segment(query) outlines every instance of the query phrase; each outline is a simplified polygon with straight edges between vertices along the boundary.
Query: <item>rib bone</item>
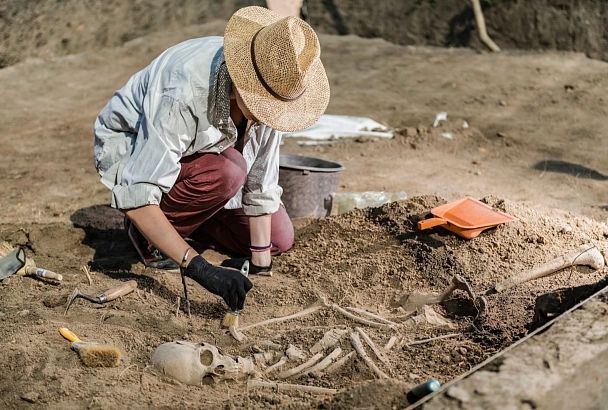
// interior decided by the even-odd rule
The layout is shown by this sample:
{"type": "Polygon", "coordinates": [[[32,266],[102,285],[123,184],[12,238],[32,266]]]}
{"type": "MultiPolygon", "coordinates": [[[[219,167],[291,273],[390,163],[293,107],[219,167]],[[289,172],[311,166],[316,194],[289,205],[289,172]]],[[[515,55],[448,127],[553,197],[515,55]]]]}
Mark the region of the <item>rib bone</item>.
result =
{"type": "Polygon", "coordinates": [[[285,379],[293,376],[314,365],[323,357],[323,353],[317,353],[307,361],[300,365],[285,371],[279,374],[278,377],[281,379],[285,379]]]}
{"type": "Polygon", "coordinates": [[[348,333],[348,329],[331,329],[324,334],[321,340],[314,345],[310,350],[311,353],[314,354],[321,352],[334,346],[339,343],[343,336],[348,333]]]}
{"type": "Polygon", "coordinates": [[[363,360],[378,378],[388,378],[390,377],[377,367],[377,366],[370,357],[366,353],[362,344],[358,332],[351,332],[350,336],[352,345],[356,351],[363,360]]]}

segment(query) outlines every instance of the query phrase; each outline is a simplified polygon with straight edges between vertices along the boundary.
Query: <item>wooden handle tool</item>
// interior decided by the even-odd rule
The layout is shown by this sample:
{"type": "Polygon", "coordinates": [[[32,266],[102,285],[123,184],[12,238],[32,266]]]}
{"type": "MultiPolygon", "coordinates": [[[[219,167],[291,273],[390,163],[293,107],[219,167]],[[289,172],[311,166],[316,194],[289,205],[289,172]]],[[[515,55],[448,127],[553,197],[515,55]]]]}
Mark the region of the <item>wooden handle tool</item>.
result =
{"type": "Polygon", "coordinates": [[[137,282],[134,280],[130,280],[123,283],[104,292],[98,296],[99,303],[105,303],[116,299],[122,296],[124,296],[134,291],[137,287],[137,282]]]}

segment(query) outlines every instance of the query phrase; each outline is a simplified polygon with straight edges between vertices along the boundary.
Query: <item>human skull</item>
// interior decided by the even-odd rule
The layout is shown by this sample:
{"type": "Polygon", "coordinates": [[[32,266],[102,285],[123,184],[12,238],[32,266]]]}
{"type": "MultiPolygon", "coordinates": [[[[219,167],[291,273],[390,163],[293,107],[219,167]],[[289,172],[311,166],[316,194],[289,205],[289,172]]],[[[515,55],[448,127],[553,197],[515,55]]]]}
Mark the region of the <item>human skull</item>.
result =
{"type": "Polygon", "coordinates": [[[236,360],[229,356],[222,355],[215,346],[207,343],[195,344],[185,341],[178,341],[161,344],[153,353],[151,359],[152,363],[166,375],[174,378],[183,383],[191,385],[198,385],[211,383],[219,379],[237,379],[255,371],[252,361],[240,357],[236,360]]]}

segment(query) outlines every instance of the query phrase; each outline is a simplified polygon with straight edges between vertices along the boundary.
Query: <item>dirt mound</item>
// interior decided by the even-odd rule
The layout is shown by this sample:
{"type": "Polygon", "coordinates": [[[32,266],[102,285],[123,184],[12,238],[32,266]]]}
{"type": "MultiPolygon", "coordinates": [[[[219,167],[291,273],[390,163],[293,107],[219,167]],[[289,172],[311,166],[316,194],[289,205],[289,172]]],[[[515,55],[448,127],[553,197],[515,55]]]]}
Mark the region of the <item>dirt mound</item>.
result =
{"type": "MultiPolygon", "coordinates": [[[[522,204],[491,197],[484,199],[488,204],[519,219],[466,242],[441,229],[421,233],[415,229],[417,221],[444,200],[434,196],[426,196],[333,217],[307,225],[299,230],[295,249],[276,260],[274,278],[253,278],[255,285],[241,320],[243,325],[297,311],[314,301],[318,292],[343,307],[365,308],[403,325],[403,331],[368,327],[354,322],[331,309],[278,325],[247,330],[248,342],[238,345],[218,325],[225,310],[218,299],[191,283],[193,318],[176,315],[175,302],[181,291],[179,275],[143,269],[126,243],[119,213],[106,207],[92,207],[73,214],[74,226],[58,224],[20,226],[0,225],[0,237],[25,247],[38,264],[64,273],[65,282],[57,288],[28,278],[13,277],[0,284],[4,322],[12,325],[0,327],[1,346],[6,355],[0,366],[2,374],[14,374],[12,380],[0,383],[3,403],[9,407],[33,397],[39,403],[67,403],[93,406],[134,404],[165,405],[198,405],[260,408],[270,406],[301,408],[315,404],[331,408],[399,405],[407,388],[432,377],[444,382],[464,372],[527,333],[541,311],[556,314],[591,292],[606,272],[582,273],[570,268],[554,276],[524,284],[501,294],[488,296],[488,313],[481,317],[467,295],[457,291],[451,299],[433,309],[444,325],[415,322],[398,307],[399,297],[411,291],[441,292],[455,273],[467,279],[479,294],[500,280],[585,243],[603,244],[608,238],[608,225],[559,211],[532,209],[522,204]],[[269,341],[284,348],[291,343],[307,351],[330,329],[352,329],[360,325],[378,346],[382,346],[394,335],[399,335],[396,345],[386,354],[389,365],[377,364],[395,379],[394,383],[368,383],[375,375],[361,359],[350,360],[334,374],[307,375],[288,380],[293,383],[347,389],[328,400],[305,393],[290,394],[246,389],[242,384],[227,384],[195,388],[177,384],[148,367],[151,351],[162,342],[180,339],[211,342],[230,354],[248,356],[269,341]],[[83,338],[117,345],[125,352],[125,363],[118,369],[85,369],[56,332],[64,324],[83,338]],[[97,293],[125,279],[137,280],[139,290],[102,308],[79,300],[63,318],[63,303],[75,285],[85,292],[97,293]],[[89,260],[94,284],[89,286],[79,266],[89,260]],[[535,309],[537,296],[547,309],[535,309]],[[566,289],[577,286],[579,290],[570,292],[566,289]],[[117,261],[116,251],[123,257],[117,261]]],[[[344,354],[353,350],[348,334],[338,343],[344,354]]]]}

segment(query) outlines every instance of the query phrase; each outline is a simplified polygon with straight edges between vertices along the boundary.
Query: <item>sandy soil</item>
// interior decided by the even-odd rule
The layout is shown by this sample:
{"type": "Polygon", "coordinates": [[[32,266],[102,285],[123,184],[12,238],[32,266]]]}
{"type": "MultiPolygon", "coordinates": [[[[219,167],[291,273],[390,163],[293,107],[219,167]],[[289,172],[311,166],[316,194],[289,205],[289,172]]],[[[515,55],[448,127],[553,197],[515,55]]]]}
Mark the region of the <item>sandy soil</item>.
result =
{"type": "MultiPolygon", "coordinates": [[[[302,226],[295,249],[277,260],[274,278],[257,278],[241,322],[248,323],[301,310],[321,291],[334,303],[364,307],[403,323],[402,342],[390,352],[390,365],[382,368],[396,379],[388,386],[370,381],[374,376],[361,360],[352,361],[336,375],[295,379],[295,383],[346,389],[331,399],[311,395],[248,391],[243,384],[227,383],[198,387],[183,386],[149,368],[149,355],[160,343],[180,339],[211,342],[230,354],[250,355],[265,339],[309,349],[329,328],[356,326],[329,309],[299,321],[248,332],[249,342],[238,346],[218,325],[225,311],[219,301],[191,283],[194,317],[175,316],[175,303],[181,287],[179,275],[144,269],[127,244],[119,213],[106,207],[110,196],[93,171],[91,123],[114,89],[166,47],[184,38],[222,32],[222,22],[138,38],[122,46],[58,58],[31,60],[0,70],[4,102],[0,110],[0,171],[3,187],[0,239],[24,246],[38,264],[65,274],[64,284],[56,287],[28,278],[14,277],[0,284],[0,342],[5,358],[0,365],[0,401],[4,407],[20,407],[30,403],[49,408],[184,407],[310,407],[343,408],[400,405],[405,389],[432,376],[444,381],[459,374],[526,333],[534,319],[535,298],[561,288],[596,284],[606,272],[580,274],[570,270],[490,298],[487,315],[479,317],[463,293],[435,310],[450,320],[451,326],[416,325],[405,319],[394,302],[406,291],[441,291],[454,273],[466,277],[478,293],[506,277],[588,241],[599,243],[608,240],[606,183],[605,104],[606,63],[590,60],[579,54],[477,54],[473,51],[401,47],[379,40],[322,36],[323,54],[332,85],[332,100],[328,112],[370,116],[400,130],[392,141],[337,142],[331,146],[301,148],[293,141],[286,142],[284,152],[309,154],[340,161],[346,166],[340,190],[405,190],[413,199],[375,209],[363,210],[302,226]],[[425,235],[414,231],[415,222],[434,206],[464,194],[476,196],[520,219],[467,242],[439,230],[425,235]],[[85,369],[56,330],[65,324],[85,339],[115,344],[125,352],[125,362],[117,369],[85,369]],[[140,291],[100,309],[79,300],[64,318],[62,305],[75,286],[94,294],[131,277],[138,281],[140,291]],[[440,129],[429,128],[437,111],[448,111],[451,121],[440,129]],[[426,344],[406,346],[409,342],[450,333],[459,336],[426,344]],[[92,270],[93,285],[89,285],[80,269],[84,264],[92,270]],[[452,140],[441,137],[443,131],[453,132],[452,140]],[[471,125],[463,131],[462,119],[471,125]]],[[[385,344],[392,332],[365,328],[377,344],[385,344]]],[[[344,351],[353,350],[346,338],[340,344],[344,351]]],[[[210,254],[218,262],[222,255],[210,254]]]]}

